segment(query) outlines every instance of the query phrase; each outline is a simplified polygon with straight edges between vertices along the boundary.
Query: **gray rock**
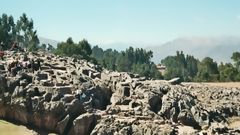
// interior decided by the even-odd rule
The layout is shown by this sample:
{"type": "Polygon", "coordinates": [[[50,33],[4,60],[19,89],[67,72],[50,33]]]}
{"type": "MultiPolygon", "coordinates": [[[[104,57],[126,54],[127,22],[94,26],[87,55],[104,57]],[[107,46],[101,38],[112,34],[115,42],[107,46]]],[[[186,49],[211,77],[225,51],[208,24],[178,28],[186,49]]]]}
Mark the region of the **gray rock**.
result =
{"type": "Polygon", "coordinates": [[[58,87],[54,87],[56,93],[59,93],[60,95],[71,94],[72,94],[72,91],[73,87],[71,86],[56,86],[58,87]]]}
{"type": "Polygon", "coordinates": [[[63,134],[70,119],[70,117],[68,114],[64,119],[59,122],[58,123],[56,128],[60,134],[63,134]]]}
{"type": "Polygon", "coordinates": [[[48,78],[48,74],[40,73],[36,75],[36,78],[38,81],[43,80],[47,80],[48,78]]]}
{"type": "Polygon", "coordinates": [[[0,64],[0,70],[5,70],[5,68],[3,64],[0,64]]]}
{"type": "Polygon", "coordinates": [[[89,135],[91,132],[91,127],[95,125],[96,125],[97,120],[97,116],[96,116],[93,114],[86,113],[86,114],[81,115],[74,120],[73,123],[73,133],[77,135],[77,134],[84,135],[89,135]]]}
{"type": "Polygon", "coordinates": [[[176,85],[181,83],[180,78],[178,77],[176,78],[174,78],[168,81],[168,83],[173,84],[171,85],[176,85]]]}

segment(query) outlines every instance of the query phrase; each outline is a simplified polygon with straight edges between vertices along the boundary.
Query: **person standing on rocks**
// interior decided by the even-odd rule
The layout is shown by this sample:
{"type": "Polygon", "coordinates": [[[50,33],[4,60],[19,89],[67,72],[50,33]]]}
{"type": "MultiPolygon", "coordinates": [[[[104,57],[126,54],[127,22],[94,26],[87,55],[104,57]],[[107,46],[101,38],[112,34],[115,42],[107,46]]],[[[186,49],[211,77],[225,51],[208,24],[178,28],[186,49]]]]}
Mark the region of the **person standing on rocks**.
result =
{"type": "Polygon", "coordinates": [[[12,46],[10,50],[10,51],[14,51],[14,50],[18,49],[18,46],[16,41],[15,41],[12,46]]]}
{"type": "Polygon", "coordinates": [[[3,50],[3,46],[1,42],[0,47],[0,57],[3,61],[4,60],[4,56],[5,54],[3,50]]]}
{"type": "Polygon", "coordinates": [[[32,71],[33,74],[34,72],[34,59],[32,58],[30,62],[32,71]]]}
{"type": "Polygon", "coordinates": [[[4,50],[3,49],[3,42],[1,42],[0,45],[0,51],[4,50]]]}
{"type": "Polygon", "coordinates": [[[77,90],[77,92],[75,93],[77,93],[75,97],[81,102],[85,102],[84,101],[86,97],[86,95],[81,91],[83,90],[77,90]]]}
{"type": "Polygon", "coordinates": [[[0,49],[0,56],[1,60],[4,60],[4,55],[5,55],[4,51],[1,51],[0,49]]]}
{"type": "Polygon", "coordinates": [[[37,59],[37,62],[39,70],[42,70],[41,64],[41,60],[39,59],[37,59]]]}

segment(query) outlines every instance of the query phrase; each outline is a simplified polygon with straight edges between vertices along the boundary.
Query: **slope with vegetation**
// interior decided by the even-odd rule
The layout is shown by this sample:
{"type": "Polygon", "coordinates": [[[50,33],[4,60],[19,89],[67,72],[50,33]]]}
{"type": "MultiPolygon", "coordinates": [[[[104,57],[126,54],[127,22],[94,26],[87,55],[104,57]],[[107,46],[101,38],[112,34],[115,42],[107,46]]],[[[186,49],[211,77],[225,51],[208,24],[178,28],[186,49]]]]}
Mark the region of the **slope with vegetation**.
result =
{"type": "Polygon", "coordinates": [[[68,38],[66,42],[64,42],[60,43],[54,51],[55,54],[63,56],[68,56],[77,58],[81,59],[85,59],[92,62],[96,64],[99,64],[106,69],[114,71],[129,72],[135,73],[148,78],[153,78],[158,79],[162,78],[162,75],[158,71],[155,64],[151,61],[152,56],[152,52],[151,51],[147,51],[141,48],[137,48],[135,49],[131,47],[130,47],[124,51],[119,52],[115,50],[110,49],[104,50],[95,45],[92,49],[88,41],[84,39],[78,43],[73,43],[75,42],[71,39],[73,38],[68,38]]]}
{"type": "Polygon", "coordinates": [[[214,82],[218,81],[222,82],[233,81],[240,81],[240,52],[234,52],[232,55],[231,59],[232,59],[234,63],[221,63],[219,66],[213,59],[209,57],[205,57],[204,59],[200,61],[192,56],[188,55],[185,56],[183,52],[180,52],[178,50],[175,56],[169,56],[162,60],[162,65],[163,63],[166,67],[166,72],[164,76],[166,80],[175,77],[179,77],[183,81],[191,81],[206,82],[210,82],[214,81],[214,82]]]}

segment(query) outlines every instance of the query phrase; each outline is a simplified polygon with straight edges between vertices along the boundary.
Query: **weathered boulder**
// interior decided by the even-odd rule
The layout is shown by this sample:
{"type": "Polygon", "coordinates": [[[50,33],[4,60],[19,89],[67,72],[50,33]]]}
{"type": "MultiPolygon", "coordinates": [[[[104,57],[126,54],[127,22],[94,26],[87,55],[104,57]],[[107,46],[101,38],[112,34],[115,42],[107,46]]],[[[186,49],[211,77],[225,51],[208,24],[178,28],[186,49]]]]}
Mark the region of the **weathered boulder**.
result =
{"type": "Polygon", "coordinates": [[[36,75],[36,78],[38,81],[43,80],[47,80],[48,78],[48,74],[40,73],[36,75]]]}
{"type": "Polygon", "coordinates": [[[180,78],[178,77],[176,78],[174,78],[168,81],[168,83],[172,84],[173,85],[180,84],[181,82],[180,78]]]}
{"type": "Polygon", "coordinates": [[[5,90],[6,92],[8,87],[7,86],[7,79],[2,75],[0,75],[0,94],[4,92],[5,90]]]}
{"type": "Polygon", "coordinates": [[[72,94],[72,91],[73,87],[71,86],[56,86],[58,87],[54,87],[55,91],[55,93],[59,93],[60,95],[71,94],[72,94]]]}
{"type": "Polygon", "coordinates": [[[0,70],[5,70],[5,69],[4,65],[0,63],[0,70]]]}
{"type": "Polygon", "coordinates": [[[93,114],[86,113],[86,114],[81,115],[74,120],[73,123],[73,127],[71,133],[75,134],[78,135],[76,134],[85,135],[89,135],[97,123],[96,123],[98,118],[99,117],[93,114]]]}
{"type": "MultiPolygon", "coordinates": [[[[125,72],[112,72],[83,60],[57,56],[48,53],[35,52],[28,54],[30,59],[41,59],[42,67],[41,71],[36,68],[37,72],[32,72],[27,69],[16,72],[16,76],[8,74],[5,68],[3,72],[0,66],[0,118],[9,119],[27,125],[32,125],[36,128],[53,132],[60,134],[67,134],[71,135],[80,134],[104,135],[131,134],[197,134],[204,134],[208,132],[215,134],[239,134],[239,130],[235,127],[230,127],[229,119],[232,117],[240,117],[240,93],[239,88],[234,88],[212,87],[202,84],[188,84],[174,85],[179,83],[180,79],[176,78],[170,81],[156,80],[149,80],[145,77],[125,72]]],[[[21,57],[25,54],[17,53],[15,54],[21,57]]],[[[12,53],[6,56],[11,60],[12,53]]],[[[6,62],[2,66],[7,67],[6,62]]]]}
{"type": "Polygon", "coordinates": [[[68,114],[64,119],[57,123],[57,127],[56,128],[60,134],[63,134],[65,130],[70,119],[70,117],[68,114]]]}

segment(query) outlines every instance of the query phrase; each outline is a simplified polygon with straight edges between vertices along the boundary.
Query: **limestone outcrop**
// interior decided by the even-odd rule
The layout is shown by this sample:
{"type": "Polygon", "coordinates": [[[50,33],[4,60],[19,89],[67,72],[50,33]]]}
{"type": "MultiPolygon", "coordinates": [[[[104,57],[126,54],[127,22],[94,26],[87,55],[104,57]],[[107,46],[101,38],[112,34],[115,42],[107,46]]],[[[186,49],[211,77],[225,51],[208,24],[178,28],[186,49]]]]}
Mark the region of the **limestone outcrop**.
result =
{"type": "Polygon", "coordinates": [[[86,135],[90,134],[95,135],[150,134],[224,134],[240,134],[240,128],[231,126],[232,118],[236,118],[240,117],[240,90],[237,88],[212,87],[199,84],[184,84],[174,83],[162,80],[150,80],[131,73],[109,71],[84,60],[78,60],[73,58],[56,56],[45,52],[29,53],[19,53],[7,52],[7,61],[0,61],[0,118],[13,121],[36,128],[59,134],[70,135],[86,135]],[[41,66],[37,62],[31,64],[35,67],[22,67],[23,63],[27,63],[31,60],[41,60],[41,66]],[[17,59],[20,66],[14,67],[9,71],[9,65],[17,59]]]}

